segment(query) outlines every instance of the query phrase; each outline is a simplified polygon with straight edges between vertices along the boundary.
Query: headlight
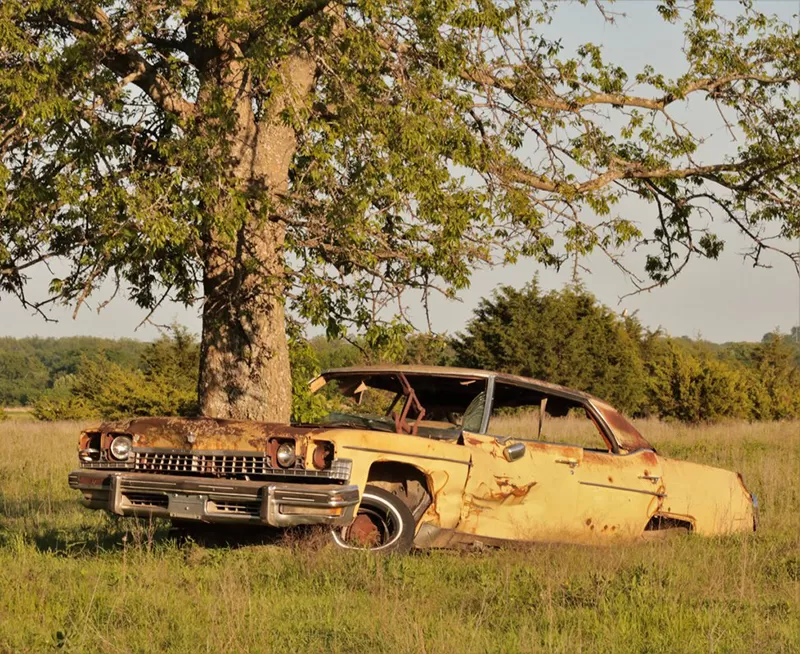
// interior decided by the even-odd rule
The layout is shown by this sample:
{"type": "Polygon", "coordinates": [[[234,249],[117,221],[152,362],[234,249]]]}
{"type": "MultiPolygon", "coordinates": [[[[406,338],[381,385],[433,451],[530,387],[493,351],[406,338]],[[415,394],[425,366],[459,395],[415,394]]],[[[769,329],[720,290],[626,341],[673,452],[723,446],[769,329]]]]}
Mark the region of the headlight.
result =
{"type": "Polygon", "coordinates": [[[293,466],[296,460],[296,457],[294,443],[284,442],[277,448],[276,455],[277,462],[280,467],[287,468],[293,466]]]}
{"type": "Polygon", "coordinates": [[[127,436],[117,436],[112,441],[110,447],[110,452],[113,458],[122,461],[128,459],[132,449],[132,440],[127,436]]]}

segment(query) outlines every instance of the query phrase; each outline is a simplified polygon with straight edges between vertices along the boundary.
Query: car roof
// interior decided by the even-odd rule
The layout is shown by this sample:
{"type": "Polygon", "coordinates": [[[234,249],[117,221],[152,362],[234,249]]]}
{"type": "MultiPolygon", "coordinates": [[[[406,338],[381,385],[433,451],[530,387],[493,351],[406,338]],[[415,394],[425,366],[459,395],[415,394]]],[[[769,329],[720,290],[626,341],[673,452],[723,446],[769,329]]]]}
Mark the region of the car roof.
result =
{"type": "Polygon", "coordinates": [[[587,400],[600,399],[590,394],[571,388],[536,379],[505,373],[476,369],[443,366],[408,364],[379,364],[367,366],[358,366],[330,369],[321,373],[321,377],[354,374],[385,374],[400,373],[418,375],[468,377],[487,379],[491,378],[517,385],[524,385],[565,397],[578,400],[587,400]]]}

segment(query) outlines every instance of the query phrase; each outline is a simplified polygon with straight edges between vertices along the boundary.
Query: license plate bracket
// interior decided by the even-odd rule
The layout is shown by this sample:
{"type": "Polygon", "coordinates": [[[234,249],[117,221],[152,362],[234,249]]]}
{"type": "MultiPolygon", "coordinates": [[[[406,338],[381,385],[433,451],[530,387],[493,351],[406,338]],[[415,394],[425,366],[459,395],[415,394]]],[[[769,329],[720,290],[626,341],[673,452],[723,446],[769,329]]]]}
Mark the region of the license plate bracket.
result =
{"type": "Polygon", "coordinates": [[[170,517],[175,518],[200,520],[204,518],[206,514],[206,509],[207,495],[199,494],[174,493],[172,492],[168,494],[169,502],[168,509],[170,517]]]}

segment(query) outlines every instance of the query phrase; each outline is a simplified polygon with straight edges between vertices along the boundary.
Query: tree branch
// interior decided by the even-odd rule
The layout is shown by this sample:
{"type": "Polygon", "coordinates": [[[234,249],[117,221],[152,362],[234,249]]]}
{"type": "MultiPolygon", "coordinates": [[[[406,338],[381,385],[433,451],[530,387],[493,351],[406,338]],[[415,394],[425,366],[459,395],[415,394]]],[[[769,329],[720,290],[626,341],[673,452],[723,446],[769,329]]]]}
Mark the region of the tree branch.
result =
{"type": "Polygon", "coordinates": [[[103,54],[102,62],[112,72],[127,82],[135,85],[151,98],[158,107],[185,120],[191,117],[195,111],[194,104],[186,100],[153,65],[123,39],[113,35],[113,27],[107,14],[99,7],[93,9],[93,18],[100,26],[99,30],[90,19],[77,15],[48,15],[55,23],[70,30],[76,38],[85,35],[98,36],[103,35],[110,38],[110,51],[103,54]]]}
{"type": "Polygon", "coordinates": [[[333,0],[312,0],[296,14],[287,20],[289,26],[294,28],[298,27],[307,19],[323,11],[333,0]]]}

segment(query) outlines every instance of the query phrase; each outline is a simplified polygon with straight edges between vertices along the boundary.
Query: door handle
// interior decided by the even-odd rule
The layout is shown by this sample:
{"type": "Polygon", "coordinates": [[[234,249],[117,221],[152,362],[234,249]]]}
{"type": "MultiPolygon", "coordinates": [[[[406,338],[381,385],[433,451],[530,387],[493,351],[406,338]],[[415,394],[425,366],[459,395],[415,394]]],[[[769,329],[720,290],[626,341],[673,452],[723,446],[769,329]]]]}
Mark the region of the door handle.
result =
{"type": "Polygon", "coordinates": [[[569,465],[571,467],[577,466],[579,462],[577,458],[570,457],[555,459],[556,463],[569,465]]]}
{"type": "Polygon", "coordinates": [[[659,476],[647,475],[646,475],[639,476],[639,479],[646,480],[648,480],[655,484],[659,481],[661,477],[659,476]]]}

